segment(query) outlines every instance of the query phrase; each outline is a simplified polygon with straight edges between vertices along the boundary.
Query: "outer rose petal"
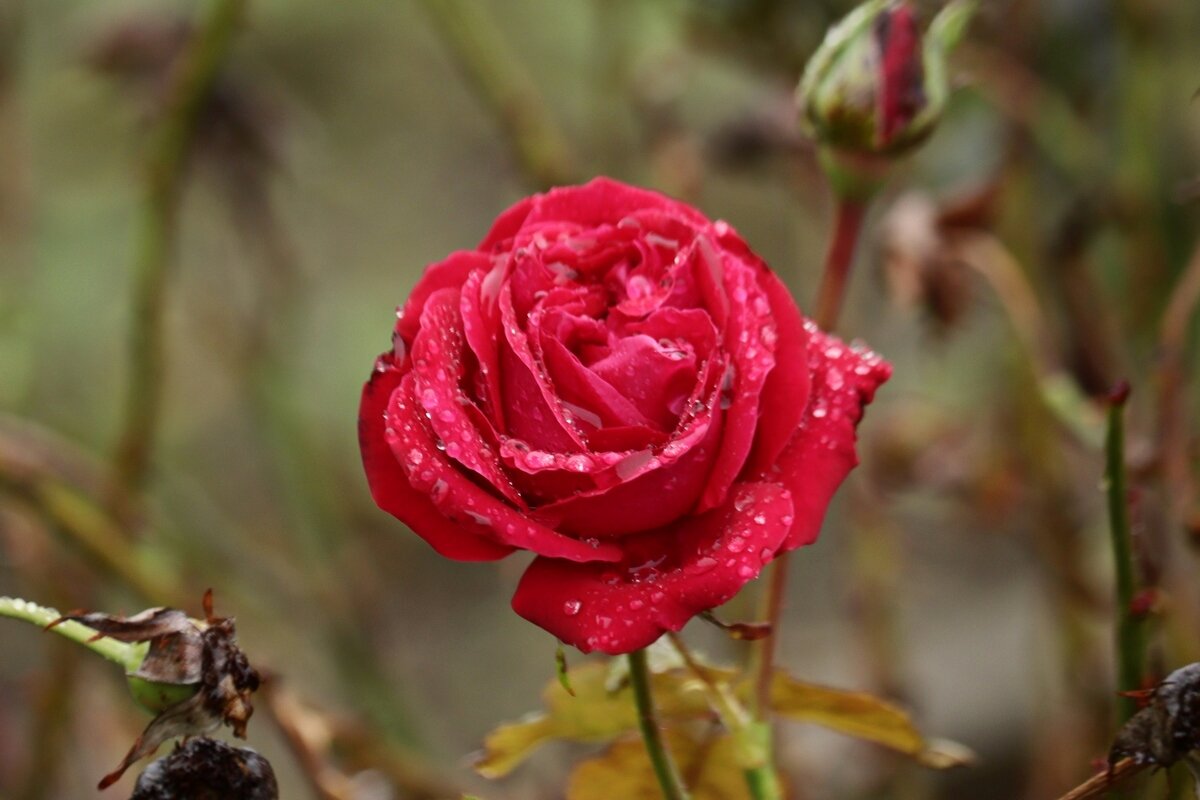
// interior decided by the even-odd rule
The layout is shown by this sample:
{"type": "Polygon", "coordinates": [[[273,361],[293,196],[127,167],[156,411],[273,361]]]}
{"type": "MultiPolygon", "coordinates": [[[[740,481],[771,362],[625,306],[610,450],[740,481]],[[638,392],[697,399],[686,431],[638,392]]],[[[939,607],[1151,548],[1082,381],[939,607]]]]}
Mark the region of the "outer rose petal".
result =
{"type": "MultiPolygon", "coordinates": [[[[532,206],[521,227],[547,222],[578,224],[582,226],[594,226],[617,223],[623,218],[643,209],[661,210],[686,220],[697,226],[707,226],[711,224],[703,215],[688,206],[659,193],[627,185],[605,177],[598,177],[581,186],[559,187],[532,198],[532,206]]],[[[485,243],[493,238],[490,234],[485,243]]]]}
{"type": "Polygon", "coordinates": [[[477,249],[481,251],[488,251],[515,236],[523,225],[538,195],[522,199],[499,215],[477,249]]]}
{"type": "Polygon", "coordinates": [[[792,491],[796,519],[783,550],[790,550],[816,541],[828,503],[847,474],[858,462],[855,450],[855,429],[865,406],[871,401],[878,386],[890,377],[892,368],[875,353],[856,350],[809,324],[809,367],[812,378],[812,393],[800,426],[776,462],[763,472],[761,479],[780,482],[792,491]]]}
{"type": "Polygon", "coordinates": [[[706,514],[682,519],[678,524],[622,542],[629,549],[621,565],[578,564],[545,558],[536,559],[523,575],[512,601],[515,612],[586,653],[596,649],[614,656],[645,647],[666,631],[679,631],[694,615],[728,601],[771,560],[784,542],[794,514],[790,492],[776,484],[754,483],[736,486],[725,505],[706,514]]]}
{"type": "Polygon", "coordinates": [[[427,299],[435,292],[444,288],[460,288],[465,282],[469,274],[475,270],[488,270],[491,266],[491,258],[479,252],[465,251],[456,251],[442,261],[428,265],[401,310],[395,329],[404,339],[410,346],[419,328],[420,317],[427,299]]]}
{"type": "Polygon", "coordinates": [[[516,507],[524,508],[525,504],[502,467],[495,451],[485,439],[468,410],[477,411],[462,389],[464,344],[459,290],[447,288],[433,293],[428,300],[422,313],[421,328],[413,343],[411,354],[416,397],[425,411],[430,425],[443,443],[446,455],[478,475],[516,507]]]}
{"type": "Polygon", "coordinates": [[[808,403],[811,385],[808,361],[809,335],[803,324],[803,319],[787,287],[763,265],[758,274],[758,280],[770,302],[775,325],[774,336],[776,340],[775,367],[768,375],[760,397],[758,426],[752,451],[746,466],[748,474],[770,467],[785,447],[802,418],[808,403]]]}
{"type": "Polygon", "coordinates": [[[361,400],[359,422],[359,437],[364,467],[373,497],[379,507],[400,519],[444,557],[462,561],[485,561],[503,558],[514,549],[471,533],[442,515],[427,496],[413,489],[387,443],[385,436],[385,409],[406,371],[394,366],[390,354],[380,357],[377,367],[364,387],[361,400]]]}
{"type": "Polygon", "coordinates": [[[502,544],[529,550],[540,555],[576,561],[619,561],[622,552],[614,546],[597,542],[593,545],[565,536],[536,522],[480,487],[458,470],[446,455],[434,446],[432,432],[426,427],[423,410],[413,394],[413,375],[405,374],[389,400],[384,438],[405,471],[412,487],[428,495],[437,509],[447,516],[460,518],[462,526],[473,525],[482,535],[492,537],[502,544]]]}

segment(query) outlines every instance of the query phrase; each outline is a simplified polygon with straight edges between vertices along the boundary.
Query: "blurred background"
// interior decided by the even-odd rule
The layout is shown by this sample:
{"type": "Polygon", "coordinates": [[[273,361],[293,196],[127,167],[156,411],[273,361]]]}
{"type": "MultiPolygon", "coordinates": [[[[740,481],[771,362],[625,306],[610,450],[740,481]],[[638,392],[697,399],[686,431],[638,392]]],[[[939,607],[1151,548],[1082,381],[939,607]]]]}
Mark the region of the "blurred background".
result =
{"type": "MultiPolygon", "coordinates": [[[[168,601],[198,615],[202,590],[214,588],[218,614],[236,614],[241,645],[282,687],[251,722],[249,743],[272,759],[285,798],[313,797],[316,772],[355,798],[561,798],[570,766],[597,748],[549,745],[507,779],[490,784],[472,774],[469,757],[492,727],[535,708],[554,671],[554,641],[507,606],[524,560],[470,566],[443,560],[369,500],[354,433],[359,392],[377,353],[389,347],[393,313],[426,264],[479,241],[495,214],[528,192],[601,174],[663,190],[733,224],[810,308],[820,273],[833,202],[810,145],[797,131],[792,91],[808,54],[852,4],[838,0],[401,0],[391,3],[248,0],[211,92],[194,111],[192,145],[178,149],[161,132],[180,53],[213,3],[0,0],[0,592],[56,606],[130,613],[168,601]],[[162,165],[179,165],[177,184],[163,186],[162,165]]],[[[868,342],[896,367],[860,429],[862,465],[838,496],[819,542],[795,557],[780,659],[801,678],[885,694],[909,707],[925,732],[963,742],[980,754],[979,766],[935,775],[871,747],[803,726],[784,726],[783,755],[796,798],[1053,798],[1088,776],[1114,733],[1111,563],[1101,481],[1102,398],[1120,378],[1132,383],[1128,445],[1136,552],[1146,586],[1152,661],[1161,674],[1200,656],[1197,568],[1195,311],[1200,291],[1195,225],[1200,185],[1200,5],[1166,0],[987,0],[952,61],[956,92],[941,127],[873,204],[839,332],[868,342]]],[[[9,800],[89,797],[145,724],[113,667],[16,621],[0,620],[0,795],[9,800]]],[[[714,659],[739,659],[745,650],[696,621],[686,636],[714,659]]],[[[727,618],[751,618],[756,586],[725,608],[727,618]]],[[[107,795],[126,797],[137,768],[107,795]]]]}

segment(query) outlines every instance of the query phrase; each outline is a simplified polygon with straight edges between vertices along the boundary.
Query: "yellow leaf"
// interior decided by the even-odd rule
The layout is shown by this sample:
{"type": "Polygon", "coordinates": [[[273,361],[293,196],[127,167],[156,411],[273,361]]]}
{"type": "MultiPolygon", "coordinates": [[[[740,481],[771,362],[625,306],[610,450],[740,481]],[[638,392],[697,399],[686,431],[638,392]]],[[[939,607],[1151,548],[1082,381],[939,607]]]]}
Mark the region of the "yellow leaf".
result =
{"type": "MultiPolygon", "coordinates": [[[[496,778],[507,774],[532,753],[543,742],[555,739],[583,742],[605,742],[637,726],[634,702],[628,685],[611,692],[606,686],[608,668],[604,663],[592,662],[569,670],[570,683],[575,692],[574,698],[568,694],[557,679],[549,683],[543,693],[545,711],[529,715],[516,722],[500,725],[485,738],[483,755],[475,764],[475,770],[485,777],[496,778]]],[[[710,713],[698,680],[681,671],[652,675],[652,688],[656,706],[662,718],[682,719],[699,717],[710,713]]]]}
{"type": "MultiPolygon", "coordinates": [[[[610,672],[605,663],[593,662],[571,669],[568,675],[576,696],[569,695],[557,679],[550,681],[543,694],[544,710],[498,727],[485,738],[483,754],[474,767],[484,777],[497,778],[510,773],[544,742],[556,739],[579,742],[607,742],[637,727],[634,703],[628,685],[611,692],[607,685],[610,672]]],[[[867,693],[835,689],[799,681],[782,671],[775,673],[771,697],[772,710],[785,719],[816,724],[847,735],[870,741],[911,757],[926,767],[943,769],[971,762],[974,755],[966,748],[951,742],[926,740],[902,708],[867,693]]],[[[652,689],[660,720],[685,721],[713,715],[703,684],[686,669],[673,669],[652,675],[652,689]]],[[[734,670],[707,667],[708,678],[718,684],[732,684],[739,676],[734,670]]],[[[749,696],[751,686],[743,681],[736,690],[743,699],[749,696]]]]}
{"type": "Polygon", "coordinates": [[[867,693],[835,689],[799,681],[780,671],[775,674],[771,689],[771,706],[778,715],[787,719],[813,723],[861,739],[873,742],[912,757],[925,766],[938,769],[944,769],[969,763],[974,760],[974,754],[964,746],[944,740],[929,741],[924,738],[905,711],[892,703],[867,693]]]}
{"type": "MultiPolygon", "coordinates": [[[[567,800],[661,800],[662,793],[640,737],[619,739],[603,755],[581,762],[572,773],[567,790],[567,800]]],[[[742,769],[736,763],[733,739],[726,735],[696,737],[682,729],[675,728],[664,731],[667,745],[689,787],[692,800],[751,800],[742,769]]]]}

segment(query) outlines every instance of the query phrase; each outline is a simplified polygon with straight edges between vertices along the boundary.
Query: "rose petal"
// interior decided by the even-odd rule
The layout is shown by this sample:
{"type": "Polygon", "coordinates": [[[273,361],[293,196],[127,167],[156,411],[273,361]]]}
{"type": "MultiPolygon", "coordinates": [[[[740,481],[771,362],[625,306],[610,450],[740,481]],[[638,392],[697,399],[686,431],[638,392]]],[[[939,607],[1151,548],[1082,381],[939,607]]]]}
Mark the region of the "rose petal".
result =
{"type": "Polygon", "coordinates": [[[784,449],[802,419],[811,388],[808,360],[809,337],[803,323],[803,319],[789,291],[777,277],[763,265],[758,272],[758,280],[770,303],[774,327],[762,330],[764,341],[775,346],[775,366],[768,375],[760,396],[758,425],[753,446],[745,468],[746,472],[753,473],[769,467],[784,449]]]}
{"type": "Polygon", "coordinates": [[[433,293],[429,298],[422,313],[420,330],[415,339],[411,352],[416,396],[434,432],[443,443],[446,454],[482,478],[501,495],[519,508],[525,509],[525,503],[502,467],[496,453],[477,427],[466,407],[473,403],[462,390],[464,350],[459,290],[447,288],[433,293]]]}
{"type": "Polygon", "coordinates": [[[562,342],[543,333],[541,339],[541,348],[548,374],[552,379],[560,398],[594,415],[594,421],[576,410],[575,414],[594,427],[640,427],[649,430],[652,425],[624,395],[594,371],[584,366],[578,359],[562,342]]]}
{"type": "Polygon", "coordinates": [[[416,491],[408,481],[385,438],[385,411],[391,396],[398,386],[405,372],[394,365],[390,353],[380,357],[376,369],[364,387],[360,404],[359,435],[363,462],[372,496],[379,507],[404,522],[444,557],[462,561],[483,561],[500,559],[509,554],[513,548],[474,534],[443,516],[424,493],[416,491]]]}
{"type": "Polygon", "coordinates": [[[501,245],[515,236],[524,223],[538,196],[536,195],[521,200],[511,206],[499,215],[477,249],[481,251],[490,251],[499,249],[501,245]]]}
{"type": "Polygon", "coordinates": [[[613,655],[627,653],[649,645],[666,631],[679,631],[694,615],[728,601],[771,560],[784,541],[794,513],[790,492],[777,484],[753,483],[737,485],[724,506],[697,517],[687,517],[674,526],[622,541],[627,557],[618,565],[577,564],[546,558],[535,559],[521,579],[511,604],[518,614],[586,653],[597,650],[613,655]]]}
{"type": "Polygon", "coordinates": [[[471,272],[477,270],[487,270],[491,268],[491,261],[489,257],[481,253],[470,251],[456,251],[442,261],[427,266],[403,307],[399,310],[395,331],[402,336],[407,345],[411,345],[418,331],[420,316],[426,302],[433,293],[444,288],[458,288],[462,286],[471,272]]]}
{"type": "Polygon", "coordinates": [[[591,226],[610,224],[636,212],[646,209],[655,209],[702,226],[709,223],[697,210],[659,193],[627,185],[605,177],[597,177],[585,185],[554,188],[545,194],[534,196],[531,211],[524,221],[524,225],[533,225],[544,221],[569,222],[591,226]]]}
{"type": "Polygon", "coordinates": [[[805,323],[809,335],[809,367],[812,378],[811,396],[801,425],[775,463],[761,472],[761,479],[781,482],[792,491],[796,519],[784,549],[790,550],[816,541],[828,502],[849,471],[857,464],[855,428],[878,386],[890,377],[892,367],[874,352],[855,349],[805,323]]]}
{"type": "MultiPolygon", "coordinates": [[[[685,515],[696,504],[714,458],[721,431],[721,419],[718,414],[702,427],[698,427],[688,439],[672,441],[678,448],[678,456],[668,456],[665,449],[658,454],[649,448],[631,453],[608,473],[614,482],[597,490],[577,493],[558,502],[543,506],[532,512],[533,516],[558,529],[578,536],[604,538],[620,537],[658,527],[685,515]]],[[[602,482],[606,475],[597,475],[597,482],[602,482]]]]}
{"type": "Polygon", "coordinates": [[[527,336],[518,325],[512,302],[510,285],[506,283],[501,289],[499,299],[503,336],[499,342],[501,373],[501,391],[507,429],[512,436],[525,441],[537,449],[553,452],[582,452],[586,449],[579,432],[567,420],[550,384],[530,348],[527,336]]]}
{"type": "Polygon", "coordinates": [[[620,548],[597,542],[595,546],[563,535],[539,524],[482,489],[457,470],[448,458],[433,444],[433,433],[427,426],[423,411],[413,394],[414,382],[411,372],[402,378],[400,385],[392,394],[388,406],[388,422],[384,433],[388,444],[404,470],[412,487],[427,496],[444,515],[501,543],[550,557],[578,561],[611,561],[620,559],[620,548]]]}
{"type": "Polygon", "coordinates": [[[668,349],[649,336],[638,334],[621,339],[614,343],[609,355],[589,365],[593,372],[633,404],[644,418],[651,420],[660,430],[669,430],[675,426],[684,401],[696,383],[697,368],[695,355],[673,347],[668,349]]]}
{"type": "Polygon", "coordinates": [[[721,505],[730,487],[742,471],[750,452],[759,421],[760,401],[764,385],[776,362],[774,351],[777,342],[769,299],[757,281],[755,268],[723,250],[724,258],[724,290],[729,302],[729,311],[724,334],[726,351],[730,354],[733,371],[728,394],[722,395],[722,405],[727,407],[724,434],[719,453],[698,508],[700,512],[721,505]]]}
{"type": "Polygon", "coordinates": [[[500,432],[504,432],[504,417],[501,404],[499,356],[497,346],[497,334],[499,327],[499,314],[493,296],[490,301],[483,291],[484,280],[491,283],[498,279],[499,268],[495,268],[487,274],[477,270],[469,275],[461,290],[459,311],[462,319],[464,337],[478,364],[477,385],[474,395],[484,414],[500,432]]]}

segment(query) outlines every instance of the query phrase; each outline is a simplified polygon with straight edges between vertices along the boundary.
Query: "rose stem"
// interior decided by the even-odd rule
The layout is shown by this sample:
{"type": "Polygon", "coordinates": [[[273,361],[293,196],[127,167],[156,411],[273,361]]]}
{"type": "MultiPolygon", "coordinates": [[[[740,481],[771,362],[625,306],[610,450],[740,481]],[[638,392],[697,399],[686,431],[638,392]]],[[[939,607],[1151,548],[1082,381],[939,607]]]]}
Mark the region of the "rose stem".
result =
{"type": "MultiPolygon", "coordinates": [[[[145,655],[145,647],[128,643],[105,637],[94,639],[97,634],[96,630],[74,621],[67,621],[53,627],[52,631],[90,649],[99,655],[126,668],[129,673],[136,670],[145,655]]],[[[0,597],[0,616],[21,620],[45,628],[63,616],[59,612],[18,598],[0,597]]]]}
{"type": "MultiPolygon", "coordinates": [[[[1106,462],[1105,481],[1115,573],[1115,589],[1117,609],[1116,650],[1118,666],[1118,691],[1128,691],[1142,688],[1142,666],[1145,656],[1145,637],[1139,621],[1133,616],[1132,603],[1137,586],[1131,541],[1124,457],[1124,412],[1129,393],[1129,385],[1123,381],[1111,393],[1109,399],[1108,422],[1105,443],[1106,462]]],[[[1138,709],[1133,698],[1121,697],[1118,704],[1119,723],[1127,721],[1138,709]]]]}
{"type": "Polygon", "coordinates": [[[663,793],[665,800],[688,800],[689,796],[684,786],[678,769],[663,743],[651,695],[649,674],[645,650],[637,650],[628,654],[631,683],[637,708],[639,725],[648,755],[663,793]]]}
{"type": "MultiPolygon", "coordinates": [[[[815,321],[822,330],[828,331],[835,327],[839,316],[856,246],[869,200],[842,197],[837,200],[834,229],[827,254],[815,312],[815,321]]],[[[770,694],[775,652],[783,601],[786,591],[788,556],[786,552],[778,555],[771,568],[765,603],[765,618],[772,631],[760,641],[756,660],[757,674],[752,708],[756,718],[764,720],[770,705],[770,694]]]]}
{"type": "Polygon", "coordinates": [[[815,321],[822,330],[832,332],[838,320],[855,251],[868,203],[860,199],[838,198],[835,212],[835,225],[825,262],[815,308],[815,321]]]}
{"type": "Polygon", "coordinates": [[[500,121],[516,159],[529,181],[538,189],[575,182],[575,170],[567,138],[553,117],[526,69],[476,0],[422,0],[421,3],[474,90],[500,121]]]}
{"type": "MultiPolygon", "coordinates": [[[[137,259],[134,267],[133,321],[130,333],[130,372],[122,424],[114,459],[118,488],[137,491],[146,480],[160,411],[165,356],[164,343],[164,320],[166,279],[176,236],[178,208],[188,157],[201,114],[242,13],[246,0],[216,0],[208,17],[180,57],[160,121],[151,134],[144,165],[143,207],[137,259]]],[[[132,511],[118,494],[112,501],[122,519],[127,519],[132,511]]]]}

